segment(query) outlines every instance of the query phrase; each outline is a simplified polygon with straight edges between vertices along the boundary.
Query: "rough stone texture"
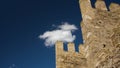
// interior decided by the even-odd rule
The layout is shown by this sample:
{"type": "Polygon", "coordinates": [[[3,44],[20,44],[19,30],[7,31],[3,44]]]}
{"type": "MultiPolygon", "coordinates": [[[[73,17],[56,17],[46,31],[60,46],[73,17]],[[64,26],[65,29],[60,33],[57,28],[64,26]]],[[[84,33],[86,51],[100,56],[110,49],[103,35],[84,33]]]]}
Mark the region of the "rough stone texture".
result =
{"type": "Polygon", "coordinates": [[[83,21],[82,19],[81,26],[83,36],[84,44],[81,44],[79,47],[79,52],[75,52],[75,50],[74,43],[69,43],[68,46],[68,51],[64,51],[64,47],[63,42],[56,42],[56,68],[120,68],[120,5],[112,3],[109,8],[110,8],[110,11],[107,11],[107,9],[103,0],[97,0],[96,4],[95,5],[96,8],[92,8],[91,5],[90,0],[80,0],[80,7],[82,15],[83,21]]]}

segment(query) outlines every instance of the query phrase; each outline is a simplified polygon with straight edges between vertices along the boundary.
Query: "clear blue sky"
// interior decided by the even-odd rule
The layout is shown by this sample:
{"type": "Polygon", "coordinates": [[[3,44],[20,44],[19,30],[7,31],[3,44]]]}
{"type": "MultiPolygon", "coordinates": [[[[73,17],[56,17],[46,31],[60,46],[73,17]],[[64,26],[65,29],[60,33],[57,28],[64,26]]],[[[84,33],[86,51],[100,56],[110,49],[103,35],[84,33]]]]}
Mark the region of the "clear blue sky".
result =
{"type": "MultiPolygon", "coordinates": [[[[81,15],[80,13],[78,0],[2,0],[4,1],[0,1],[0,12],[1,10],[0,17],[0,68],[10,68],[10,66],[14,66],[11,68],[55,68],[55,51],[54,47],[45,47],[44,43],[45,42],[37,37],[41,34],[43,34],[44,31],[51,30],[53,29],[51,25],[53,24],[58,25],[62,23],[60,22],[68,22],[72,24],[75,24],[79,29],[81,19],[81,15]]],[[[82,43],[82,39],[81,32],[80,30],[75,33],[77,37],[76,41],[75,39],[76,47],[77,48],[78,43],[82,43]]],[[[110,0],[116,2],[120,4],[120,1],[118,0],[110,0]]],[[[107,4],[109,3],[108,1],[107,4]]]]}

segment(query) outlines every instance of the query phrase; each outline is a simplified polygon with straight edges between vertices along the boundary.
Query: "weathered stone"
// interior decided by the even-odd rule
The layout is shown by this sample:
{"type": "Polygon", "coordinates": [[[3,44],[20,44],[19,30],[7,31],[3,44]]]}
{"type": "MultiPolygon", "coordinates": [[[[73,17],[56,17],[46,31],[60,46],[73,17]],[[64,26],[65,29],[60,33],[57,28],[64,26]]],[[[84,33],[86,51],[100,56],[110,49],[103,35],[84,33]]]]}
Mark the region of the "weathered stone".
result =
{"type": "Polygon", "coordinates": [[[79,48],[79,52],[75,52],[75,47],[74,43],[69,43],[68,46],[68,51],[64,51],[64,47],[63,42],[56,42],[56,68],[120,68],[120,5],[112,3],[109,8],[110,8],[110,11],[107,11],[107,9],[105,5],[104,0],[97,0],[96,4],[95,2],[95,7],[97,8],[92,8],[90,1],[91,0],[80,0],[80,5],[83,21],[82,19],[81,26],[82,32],[84,43],[85,44],[80,44],[79,48]]]}

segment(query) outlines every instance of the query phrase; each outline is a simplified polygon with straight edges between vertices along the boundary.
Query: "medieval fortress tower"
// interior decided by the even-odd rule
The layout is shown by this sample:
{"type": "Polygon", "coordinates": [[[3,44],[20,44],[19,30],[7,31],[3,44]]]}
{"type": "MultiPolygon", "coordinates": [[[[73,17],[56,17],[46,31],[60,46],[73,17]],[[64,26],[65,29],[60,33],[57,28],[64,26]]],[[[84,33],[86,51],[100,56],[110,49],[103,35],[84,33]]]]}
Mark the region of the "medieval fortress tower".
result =
{"type": "Polygon", "coordinates": [[[105,4],[104,0],[96,0],[95,7],[94,9],[91,5],[91,0],[80,0],[79,2],[83,20],[82,19],[81,26],[82,32],[84,43],[84,44],[79,45],[79,52],[77,52],[75,51],[75,47],[74,43],[68,43],[68,51],[65,51],[64,48],[63,42],[56,42],[56,47],[55,45],[56,51],[56,68],[120,68],[120,6],[119,4],[111,3],[109,7],[109,12],[105,4]]]}

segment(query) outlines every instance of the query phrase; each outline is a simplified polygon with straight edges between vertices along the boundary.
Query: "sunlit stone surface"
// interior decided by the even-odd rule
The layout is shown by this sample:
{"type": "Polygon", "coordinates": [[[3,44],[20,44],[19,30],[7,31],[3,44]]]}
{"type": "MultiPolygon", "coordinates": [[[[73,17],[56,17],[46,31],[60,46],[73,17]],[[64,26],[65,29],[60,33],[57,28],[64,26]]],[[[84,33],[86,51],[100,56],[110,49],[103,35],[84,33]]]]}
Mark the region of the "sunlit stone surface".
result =
{"type": "Polygon", "coordinates": [[[83,21],[82,19],[81,26],[82,32],[84,43],[79,46],[79,52],[75,52],[75,50],[74,43],[69,43],[68,46],[68,51],[64,51],[64,47],[63,42],[56,42],[56,68],[120,68],[120,5],[112,3],[109,8],[110,8],[110,11],[107,11],[107,9],[103,0],[97,0],[96,5],[95,3],[96,8],[92,8],[91,5],[90,0],[80,0],[80,7],[82,15],[83,21]]]}

